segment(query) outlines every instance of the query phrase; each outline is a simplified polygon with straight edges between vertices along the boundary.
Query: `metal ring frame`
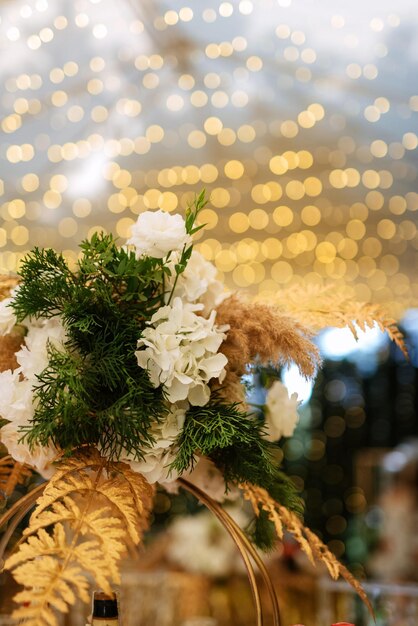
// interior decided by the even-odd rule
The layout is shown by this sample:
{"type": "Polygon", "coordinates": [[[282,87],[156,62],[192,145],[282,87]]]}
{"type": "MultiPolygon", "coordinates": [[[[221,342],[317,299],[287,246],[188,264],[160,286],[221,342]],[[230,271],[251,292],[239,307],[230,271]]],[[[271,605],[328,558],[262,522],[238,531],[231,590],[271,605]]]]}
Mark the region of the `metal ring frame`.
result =
{"type": "MultiPolygon", "coordinates": [[[[271,579],[261,558],[243,531],[226,511],[215,501],[203,491],[186,480],[179,477],[178,482],[182,488],[193,495],[215,515],[230,535],[237,547],[243,560],[247,573],[253,597],[256,615],[256,626],[264,626],[263,614],[259,588],[253,565],[253,561],[257,565],[269,595],[272,607],[273,626],[281,626],[281,619],[277,596],[271,579]]],[[[16,528],[27,513],[31,510],[48,483],[43,483],[21,498],[8,510],[0,517],[0,529],[8,522],[8,526],[0,541],[0,569],[4,567],[4,556],[8,543],[16,528]]]]}

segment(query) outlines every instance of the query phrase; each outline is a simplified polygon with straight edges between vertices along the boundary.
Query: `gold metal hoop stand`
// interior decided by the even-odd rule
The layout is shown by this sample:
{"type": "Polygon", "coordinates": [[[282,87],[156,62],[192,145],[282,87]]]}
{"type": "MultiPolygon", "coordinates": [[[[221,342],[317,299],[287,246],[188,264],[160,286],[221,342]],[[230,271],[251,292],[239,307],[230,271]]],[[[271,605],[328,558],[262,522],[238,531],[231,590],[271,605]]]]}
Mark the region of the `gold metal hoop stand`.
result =
{"type": "Polygon", "coordinates": [[[37,499],[43,492],[47,484],[48,483],[43,483],[32,490],[13,504],[11,508],[4,513],[0,518],[0,529],[7,523],[9,522],[8,526],[1,539],[0,544],[0,570],[2,570],[4,566],[4,556],[8,543],[16,528],[25,515],[32,509],[35,504],[37,499]]]}
{"type": "MultiPolygon", "coordinates": [[[[178,481],[182,488],[193,495],[215,515],[230,535],[239,550],[247,572],[252,592],[256,614],[256,626],[264,626],[263,614],[259,588],[253,565],[254,562],[258,568],[269,595],[272,607],[273,626],[281,626],[281,620],[277,596],[271,579],[261,558],[243,531],[225,510],[215,501],[199,488],[180,477],[178,481]]],[[[34,506],[38,497],[43,493],[47,483],[43,483],[21,498],[8,510],[0,518],[0,529],[8,522],[8,526],[0,541],[0,570],[4,564],[4,555],[9,541],[18,525],[25,516],[34,506]]]]}
{"type": "Polygon", "coordinates": [[[179,478],[177,482],[187,491],[193,495],[212,512],[219,520],[228,532],[235,543],[242,556],[247,572],[253,596],[256,613],[256,626],[263,626],[263,615],[259,589],[253,566],[251,559],[255,562],[263,579],[271,601],[273,616],[273,626],[281,626],[281,620],[279,606],[277,596],[272,582],[268,572],[261,558],[243,531],[223,508],[203,491],[184,479],[179,478]]]}

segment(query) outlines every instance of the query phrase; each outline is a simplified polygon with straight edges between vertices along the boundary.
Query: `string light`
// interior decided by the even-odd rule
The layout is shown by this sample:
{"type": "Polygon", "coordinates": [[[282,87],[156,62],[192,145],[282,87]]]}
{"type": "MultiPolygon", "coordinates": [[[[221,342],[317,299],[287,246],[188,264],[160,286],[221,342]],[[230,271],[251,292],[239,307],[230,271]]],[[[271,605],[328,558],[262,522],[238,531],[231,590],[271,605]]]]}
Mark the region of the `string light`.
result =
{"type": "MultiPolygon", "coordinates": [[[[201,218],[208,226],[199,236],[197,248],[216,265],[227,283],[269,295],[280,285],[329,279],[351,283],[357,296],[394,303],[395,312],[418,297],[418,280],[410,270],[418,259],[418,238],[415,213],[418,209],[418,195],[412,188],[417,175],[416,152],[418,141],[414,120],[418,107],[418,97],[407,84],[402,89],[378,90],[385,64],[396,62],[396,49],[390,49],[387,32],[394,36],[403,18],[394,14],[374,16],[371,7],[366,23],[374,42],[374,54],[359,54],[359,35],[347,32],[348,15],[328,15],[329,38],[339,36],[333,55],[335,63],[330,69],[327,48],[319,43],[312,28],[292,29],[285,16],[291,0],[281,0],[265,21],[263,10],[249,0],[219,3],[218,9],[179,7],[148,17],[135,15],[128,9],[104,11],[99,1],[82,6],[74,16],[56,15],[45,0],[38,0],[5,17],[0,27],[10,51],[8,68],[4,70],[1,127],[4,133],[0,148],[6,167],[0,186],[0,271],[14,271],[29,246],[50,245],[63,250],[72,263],[76,242],[103,227],[125,238],[138,213],[148,209],[179,210],[204,186],[212,199],[201,218]],[[89,42],[88,49],[80,45],[58,62],[53,50],[69,37],[89,42]],[[341,98],[337,107],[324,94],[333,92],[341,98]],[[202,44],[189,32],[205,32],[202,44]],[[261,32],[252,34],[248,26],[257,22],[261,32]],[[302,88],[306,97],[297,98],[302,88]]],[[[308,454],[319,455],[320,443],[308,454]]]]}

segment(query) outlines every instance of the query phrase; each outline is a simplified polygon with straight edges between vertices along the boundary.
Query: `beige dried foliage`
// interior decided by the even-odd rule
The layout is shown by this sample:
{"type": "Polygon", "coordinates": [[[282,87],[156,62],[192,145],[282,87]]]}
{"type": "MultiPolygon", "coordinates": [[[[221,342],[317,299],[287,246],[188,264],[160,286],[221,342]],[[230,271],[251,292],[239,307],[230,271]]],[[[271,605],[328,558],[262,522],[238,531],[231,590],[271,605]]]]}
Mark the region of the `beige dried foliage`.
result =
{"type": "Polygon", "coordinates": [[[310,530],[304,525],[302,520],[294,513],[271,498],[265,489],[247,483],[240,486],[244,494],[244,498],[250,502],[254,511],[255,515],[259,515],[261,510],[265,511],[273,524],[279,539],[283,538],[284,529],[291,533],[299,544],[301,548],[313,565],[318,561],[323,563],[327,568],[331,576],[335,580],[341,576],[353,587],[368,608],[370,614],[374,617],[373,608],[363,588],[357,579],[338,560],[325,544],[310,530]]]}
{"type": "Polygon", "coordinates": [[[7,497],[11,496],[16,489],[17,485],[26,483],[32,474],[32,470],[24,464],[14,460],[9,456],[5,456],[0,459],[0,488],[4,495],[7,497]]]}
{"type": "Polygon", "coordinates": [[[89,602],[89,574],[93,577],[97,585],[108,593],[112,593],[112,586],[120,582],[119,563],[129,543],[139,544],[147,527],[153,499],[153,489],[141,475],[134,473],[126,464],[109,462],[93,448],[86,448],[70,458],[60,461],[58,470],[45,489],[30,520],[29,526],[24,532],[25,539],[16,552],[7,559],[5,567],[11,570],[16,581],[26,588],[15,596],[15,602],[23,604],[12,615],[28,626],[58,626],[56,611],[66,612],[78,597],[89,602]]]}
{"type": "MultiPolygon", "coordinates": [[[[19,350],[22,344],[23,338],[21,333],[14,331],[6,336],[0,336],[0,372],[10,369],[14,370],[18,365],[14,354],[19,350]]],[[[10,296],[12,289],[16,287],[18,283],[17,278],[4,275],[0,275],[0,301],[10,296]]]]}
{"type": "Polygon", "coordinates": [[[247,365],[257,359],[262,364],[279,364],[286,365],[295,362],[304,376],[309,377],[314,375],[320,362],[320,358],[318,350],[311,340],[312,333],[304,326],[287,315],[265,304],[245,302],[236,296],[231,296],[220,305],[217,310],[217,324],[226,324],[230,326],[226,339],[221,346],[220,350],[228,359],[227,371],[241,377],[245,373],[247,365]]]}
{"type": "Polygon", "coordinates": [[[17,368],[18,364],[16,358],[16,352],[18,352],[23,342],[23,337],[21,333],[17,332],[13,332],[4,336],[0,336],[0,372],[10,369],[13,370],[17,368]]]}
{"type": "Polygon", "coordinates": [[[0,274],[0,301],[10,296],[11,291],[16,287],[19,281],[17,277],[5,275],[0,274]]]}
{"type": "Polygon", "coordinates": [[[327,327],[349,327],[353,334],[357,338],[357,329],[365,330],[376,325],[383,331],[387,332],[391,340],[395,342],[407,357],[407,351],[403,336],[398,327],[395,320],[389,315],[381,305],[356,301],[350,289],[333,285],[325,286],[312,284],[306,287],[297,285],[279,291],[269,301],[284,314],[290,315],[316,332],[327,327]]]}

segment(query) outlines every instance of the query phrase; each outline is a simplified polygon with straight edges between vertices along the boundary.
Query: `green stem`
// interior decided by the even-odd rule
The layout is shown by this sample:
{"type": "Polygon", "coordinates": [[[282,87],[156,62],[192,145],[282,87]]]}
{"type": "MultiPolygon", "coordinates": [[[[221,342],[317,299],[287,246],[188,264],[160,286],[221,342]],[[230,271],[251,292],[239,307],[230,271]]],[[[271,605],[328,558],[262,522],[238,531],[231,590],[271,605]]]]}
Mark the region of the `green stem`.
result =
{"type": "Polygon", "coordinates": [[[163,292],[163,296],[164,298],[165,290],[165,280],[164,263],[162,259],[161,258],[160,263],[162,274],[162,282],[163,292]]]}
{"type": "MultiPolygon", "coordinates": [[[[179,275],[183,272],[176,269],[176,275],[170,295],[167,303],[167,307],[171,303],[174,293],[178,281],[179,275]]],[[[179,262],[176,266],[182,266],[183,262],[183,257],[186,250],[186,244],[183,248],[180,258],[179,262]]],[[[167,258],[168,259],[171,253],[172,252],[170,252],[167,258]]]]}

